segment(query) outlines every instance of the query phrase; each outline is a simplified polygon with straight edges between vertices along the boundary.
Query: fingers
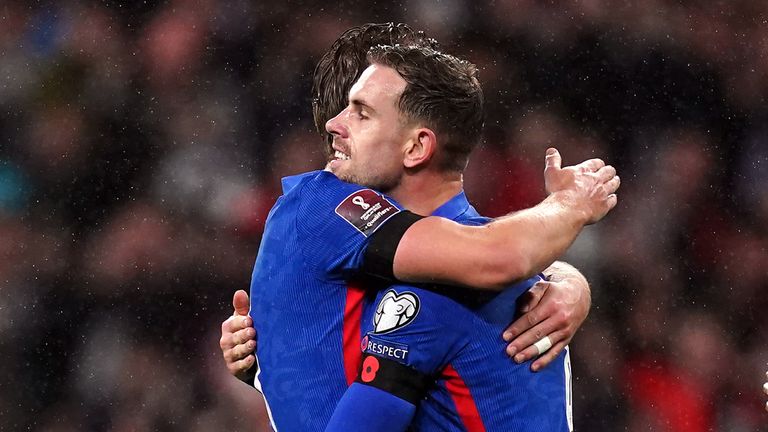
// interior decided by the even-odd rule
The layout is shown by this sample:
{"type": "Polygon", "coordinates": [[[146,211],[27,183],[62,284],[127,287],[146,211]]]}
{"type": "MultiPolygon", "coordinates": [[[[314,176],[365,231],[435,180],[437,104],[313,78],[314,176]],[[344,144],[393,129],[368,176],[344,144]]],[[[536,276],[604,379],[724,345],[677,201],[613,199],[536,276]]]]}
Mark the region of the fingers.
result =
{"type": "Polygon", "coordinates": [[[596,174],[599,181],[604,183],[604,191],[608,194],[609,208],[613,208],[618,200],[615,194],[621,183],[620,177],[616,175],[616,169],[612,166],[608,165],[599,169],[596,174]]]}
{"type": "Polygon", "coordinates": [[[251,327],[247,327],[232,334],[232,341],[234,345],[239,345],[244,344],[249,341],[255,341],[256,333],[255,329],[251,327]]]}
{"type": "Polygon", "coordinates": [[[226,349],[222,349],[224,359],[228,366],[232,363],[239,361],[254,353],[256,346],[256,341],[253,339],[248,339],[241,343],[234,343],[234,337],[229,339],[232,341],[231,348],[226,349]]]}
{"type": "Polygon", "coordinates": [[[548,351],[552,346],[552,342],[549,336],[544,336],[544,337],[540,339],[535,343],[532,345],[536,348],[537,352],[537,355],[540,355],[548,351]]]}
{"type": "Polygon", "coordinates": [[[231,348],[222,351],[224,359],[228,366],[232,363],[243,359],[249,355],[254,353],[256,346],[256,341],[251,340],[241,344],[235,345],[231,348]]]}
{"type": "Polygon", "coordinates": [[[596,176],[600,182],[605,183],[613,179],[616,175],[616,170],[613,166],[609,165],[605,165],[595,171],[596,176]]]}
{"type": "Polygon", "coordinates": [[[241,330],[248,328],[252,328],[253,324],[251,318],[248,316],[232,315],[222,323],[222,336],[229,334],[235,333],[241,330]]]}
{"type": "MultiPolygon", "coordinates": [[[[540,354],[534,344],[546,336],[550,336],[553,345],[557,341],[549,334],[556,331],[557,327],[554,320],[547,319],[535,325],[530,326],[528,330],[516,337],[508,345],[506,351],[509,356],[514,358],[518,363],[525,361],[540,354]],[[529,354],[522,357],[520,355],[526,352],[529,354]]],[[[530,311],[527,315],[531,315],[530,311]]]]}
{"type": "Polygon", "coordinates": [[[608,214],[617,205],[618,199],[616,192],[620,185],[620,178],[615,175],[612,179],[600,186],[598,196],[600,197],[599,204],[595,209],[593,216],[587,223],[588,224],[596,223],[608,214]]]}
{"type": "MultiPolygon", "coordinates": [[[[547,281],[539,281],[532,286],[524,295],[523,301],[520,306],[520,310],[524,315],[519,318],[508,327],[504,332],[502,336],[506,342],[511,342],[516,338],[546,318],[551,315],[551,308],[546,308],[541,302],[550,287],[551,283],[547,281]]],[[[535,341],[526,344],[525,340],[519,341],[513,341],[513,351],[519,351],[535,341]]]]}
{"type": "Polygon", "coordinates": [[[558,150],[554,148],[548,148],[546,152],[545,161],[545,171],[554,169],[557,170],[561,169],[562,160],[560,154],[558,150]]]}
{"type": "Polygon", "coordinates": [[[613,178],[607,181],[604,185],[606,192],[610,194],[614,194],[617,190],[619,187],[621,182],[619,176],[614,176],[613,178]]]}
{"type": "Polygon", "coordinates": [[[235,315],[248,315],[250,307],[250,302],[248,294],[243,290],[239,290],[234,293],[232,302],[235,315]]]}
{"type": "MultiPolygon", "coordinates": [[[[597,172],[601,169],[606,166],[604,160],[597,158],[591,159],[583,162],[579,165],[583,167],[590,172],[597,172]]],[[[615,176],[615,169],[614,174],[615,176]]]]}
{"type": "Polygon", "coordinates": [[[571,340],[563,340],[553,345],[553,347],[542,355],[535,361],[531,364],[531,370],[535,372],[540,370],[546,367],[553,361],[554,361],[561,352],[567,345],[571,340]]]}
{"type": "MultiPolygon", "coordinates": [[[[523,314],[527,313],[531,310],[538,306],[546,291],[548,286],[548,282],[542,281],[535,284],[519,298],[518,303],[519,311],[523,314]]],[[[527,328],[523,328],[520,333],[523,331],[527,330],[527,328]]],[[[513,336],[510,336],[510,341],[513,336]]]]}
{"type": "MultiPolygon", "coordinates": [[[[763,389],[767,396],[768,394],[768,382],[767,382],[763,385],[763,389]]],[[[766,380],[768,380],[768,372],[766,372],[766,380]]]]}
{"type": "Polygon", "coordinates": [[[541,331],[542,337],[537,340],[515,355],[513,359],[516,363],[520,364],[537,357],[541,355],[545,355],[551,351],[551,348],[543,353],[540,353],[538,348],[534,344],[545,336],[549,337],[553,347],[563,344],[564,347],[570,340],[563,331],[553,331],[548,333],[544,331],[541,331]]]}
{"type": "Polygon", "coordinates": [[[245,372],[253,366],[255,362],[255,355],[250,355],[238,361],[226,364],[228,369],[232,375],[237,376],[245,372]]]}
{"type": "Polygon", "coordinates": [[[567,283],[560,286],[552,282],[540,282],[536,288],[542,291],[544,295],[538,305],[512,324],[505,332],[503,336],[506,341],[510,342],[505,351],[517,362],[521,363],[537,357],[541,354],[544,359],[538,366],[544,366],[550,362],[549,357],[543,356],[550,351],[540,352],[536,345],[545,337],[550,337],[551,346],[557,347],[560,343],[563,347],[569,343],[586,314],[579,312],[579,301],[574,302],[567,296],[572,290],[567,283]]]}
{"type": "Polygon", "coordinates": [[[241,316],[233,315],[223,322],[221,327],[222,333],[220,341],[220,346],[222,350],[227,350],[247,340],[255,337],[255,331],[252,326],[252,319],[248,316],[243,317],[241,316]],[[253,337],[249,337],[247,336],[252,333],[253,337]],[[245,334],[241,333],[246,330],[245,334]],[[235,335],[237,335],[237,339],[235,339],[235,335]]]}
{"type": "Polygon", "coordinates": [[[226,360],[228,356],[228,361],[235,362],[241,360],[254,353],[256,347],[256,343],[254,340],[250,340],[242,344],[237,345],[230,350],[224,355],[226,360]]]}
{"type": "MultiPolygon", "coordinates": [[[[222,335],[220,341],[220,346],[228,371],[233,375],[239,378],[243,376],[255,362],[255,357],[253,353],[256,347],[256,332],[252,325],[252,319],[247,315],[243,316],[238,313],[239,308],[241,313],[243,310],[242,305],[248,303],[247,294],[241,290],[236,292],[233,298],[233,306],[235,310],[235,315],[231,316],[222,323],[222,335]]],[[[246,307],[244,312],[246,315],[248,311],[246,307]]]]}
{"type": "MultiPolygon", "coordinates": [[[[768,382],[767,382],[763,385],[763,389],[767,396],[768,394],[768,382]]],[[[765,409],[766,407],[766,411],[768,411],[768,402],[766,402],[765,409]]],[[[768,380],[768,372],[766,372],[766,380],[768,380]]]]}
{"type": "MultiPolygon", "coordinates": [[[[523,320],[528,322],[528,329],[517,336],[509,337],[510,342],[506,350],[508,355],[517,359],[518,354],[528,348],[533,348],[534,355],[539,354],[532,345],[556,329],[551,319],[540,323],[536,320],[547,315],[538,312],[534,310],[521,317],[518,321],[523,320]]],[[[509,328],[505,333],[510,332],[509,328]]]]}
{"type": "MultiPolygon", "coordinates": [[[[537,341],[539,339],[529,340],[536,337],[529,334],[530,329],[541,322],[547,315],[534,307],[530,307],[528,311],[509,326],[504,332],[502,336],[505,341],[511,342],[512,353],[508,347],[508,353],[512,356],[518,351],[537,341]]],[[[532,298],[536,294],[531,294],[532,298]]]]}

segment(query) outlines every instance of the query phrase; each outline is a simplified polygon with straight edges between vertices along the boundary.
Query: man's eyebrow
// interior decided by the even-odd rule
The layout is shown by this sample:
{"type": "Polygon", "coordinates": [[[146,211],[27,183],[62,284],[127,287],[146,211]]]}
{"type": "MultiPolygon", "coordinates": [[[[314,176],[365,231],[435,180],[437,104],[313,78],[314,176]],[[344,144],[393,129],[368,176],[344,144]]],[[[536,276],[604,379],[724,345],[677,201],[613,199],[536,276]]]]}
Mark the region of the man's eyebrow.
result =
{"type": "Polygon", "coordinates": [[[350,104],[356,107],[363,107],[369,111],[371,112],[375,112],[376,110],[362,99],[356,98],[350,100],[350,104]]]}

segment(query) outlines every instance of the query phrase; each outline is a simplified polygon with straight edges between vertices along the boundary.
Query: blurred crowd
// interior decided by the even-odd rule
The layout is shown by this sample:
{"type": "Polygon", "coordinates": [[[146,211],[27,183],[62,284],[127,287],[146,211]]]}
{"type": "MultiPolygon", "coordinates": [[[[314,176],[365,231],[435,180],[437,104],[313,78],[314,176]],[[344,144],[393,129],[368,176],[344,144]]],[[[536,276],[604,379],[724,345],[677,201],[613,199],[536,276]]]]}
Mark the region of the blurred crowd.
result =
{"type": "Polygon", "coordinates": [[[583,0],[564,2],[529,0],[408,0],[361,5],[352,1],[151,0],[140,2],[108,0],[4,1],[0,8],[0,431],[170,431],[259,430],[264,417],[250,388],[227,376],[217,343],[220,323],[231,313],[231,293],[247,287],[265,216],[279,192],[279,177],[322,167],[321,138],[312,129],[309,90],[313,66],[344,29],[367,22],[401,21],[427,31],[448,50],[478,64],[488,105],[484,145],[475,152],[465,175],[467,194],[480,212],[495,217],[543,199],[543,154],[548,145],[559,148],[567,164],[598,156],[616,165],[622,178],[619,207],[600,224],[587,228],[565,258],[586,273],[594,291],[591,315],[572,343],[576,431],[768,431],[761,386],[768,359],[768,321],[762,314],[768,306],[768,54],[768,3],[759,1],[583,0]]]}

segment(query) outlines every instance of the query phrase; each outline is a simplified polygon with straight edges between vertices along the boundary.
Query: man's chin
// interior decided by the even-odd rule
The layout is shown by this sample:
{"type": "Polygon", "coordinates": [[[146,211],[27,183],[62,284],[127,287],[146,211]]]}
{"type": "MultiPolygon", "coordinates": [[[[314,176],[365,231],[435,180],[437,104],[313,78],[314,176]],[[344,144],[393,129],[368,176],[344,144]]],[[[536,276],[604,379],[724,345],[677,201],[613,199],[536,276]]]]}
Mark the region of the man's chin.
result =
{"type": "Polygon", "coordinates": [[[336,177],[345,182],[350,183],[357,183],[355,180],[354,176],[351,176],[343,172],[337,172],[331,171],[336,177]]]}
{"type": "Polygon", "coordinates": [[[359,181],[361,180],[346,170],[342,170],[336,169],[338,170],[330,170],[336,177],[343,181],[348,183],[352,183],[367,186],[359,181]]]}
{"type": "Polygon", "coordinates": [[[345,161],[338,159],[334,159],[327,163],[326,169],[334,174],[341,179],[344,180],[345,174],[344,175],[345,170],[343,168],[345,161]]]}

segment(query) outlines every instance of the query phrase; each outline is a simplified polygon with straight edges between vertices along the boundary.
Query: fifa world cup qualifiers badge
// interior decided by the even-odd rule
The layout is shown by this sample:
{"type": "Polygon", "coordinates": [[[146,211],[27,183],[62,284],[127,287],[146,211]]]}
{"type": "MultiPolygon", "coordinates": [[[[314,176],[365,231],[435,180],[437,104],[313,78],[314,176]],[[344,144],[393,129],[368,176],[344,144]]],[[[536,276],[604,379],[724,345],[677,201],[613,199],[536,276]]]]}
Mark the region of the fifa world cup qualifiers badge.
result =
{"type": "Polygon", "coordinates": [[[370,189],[363,189],[350,195],[341,202],[336,208],[335,213],[344,219],[367,237],[371,234],[388,219],[401,211],[397,207],[383,196],[370,189]]]}

